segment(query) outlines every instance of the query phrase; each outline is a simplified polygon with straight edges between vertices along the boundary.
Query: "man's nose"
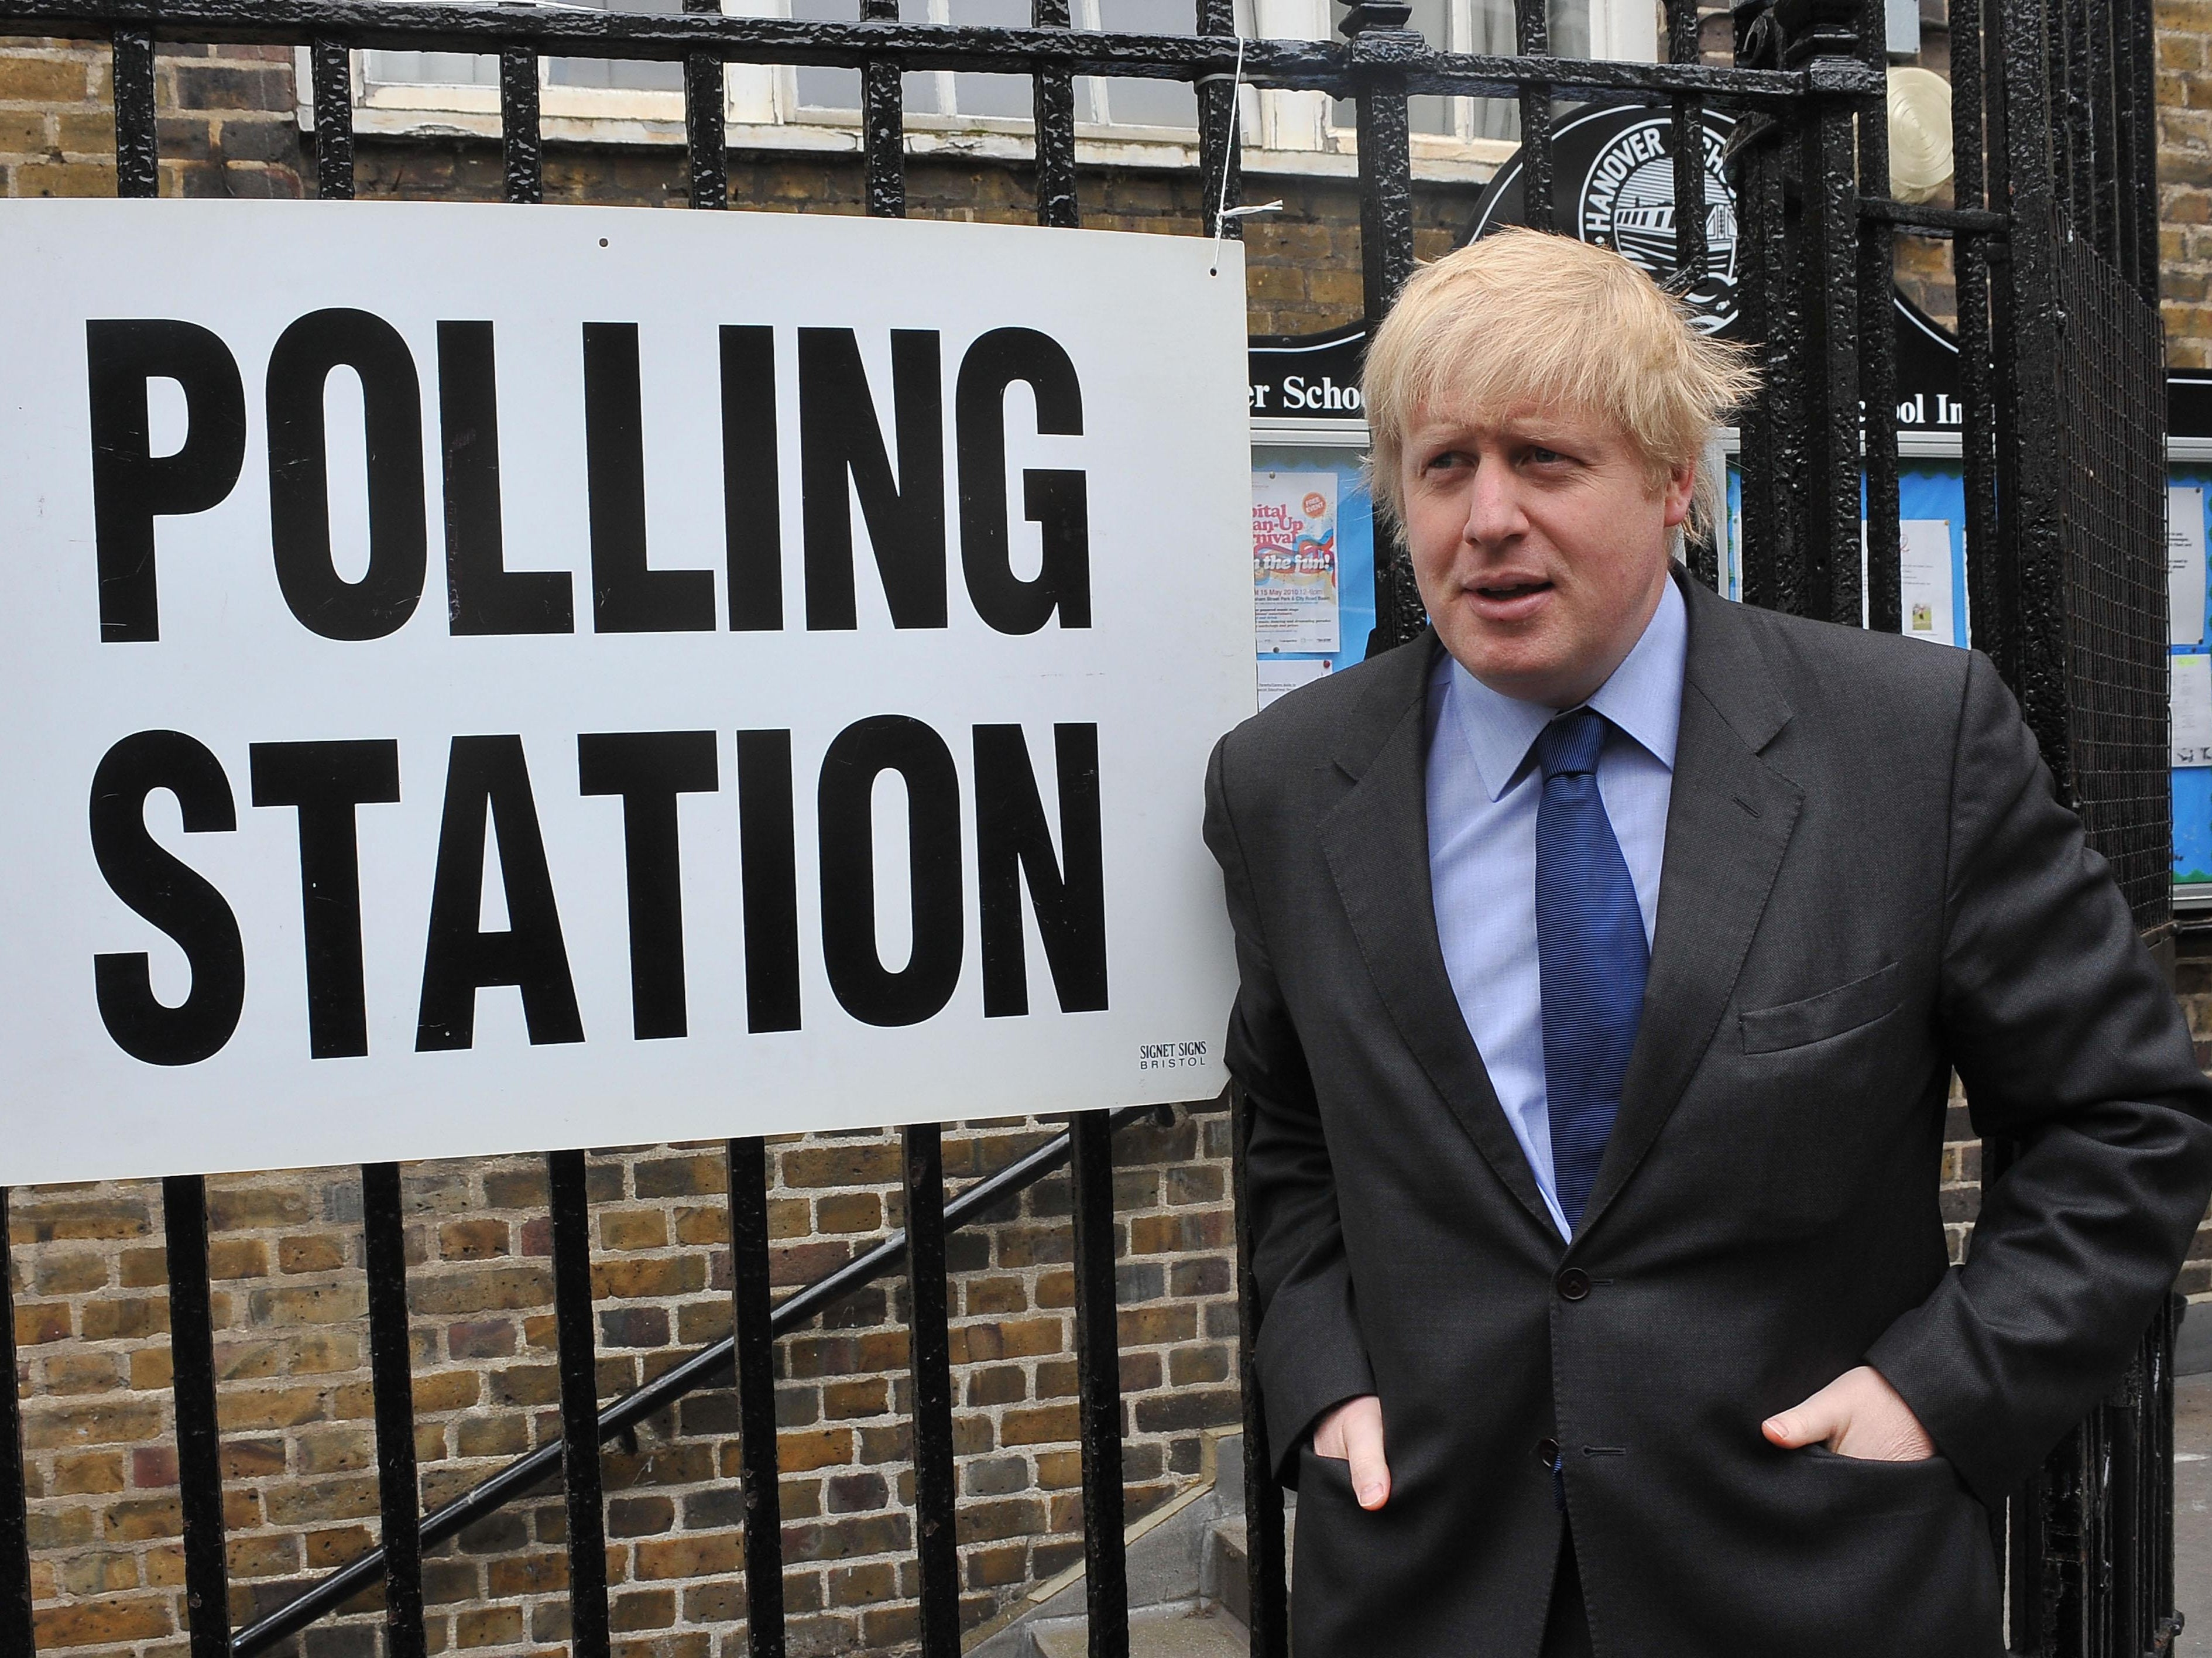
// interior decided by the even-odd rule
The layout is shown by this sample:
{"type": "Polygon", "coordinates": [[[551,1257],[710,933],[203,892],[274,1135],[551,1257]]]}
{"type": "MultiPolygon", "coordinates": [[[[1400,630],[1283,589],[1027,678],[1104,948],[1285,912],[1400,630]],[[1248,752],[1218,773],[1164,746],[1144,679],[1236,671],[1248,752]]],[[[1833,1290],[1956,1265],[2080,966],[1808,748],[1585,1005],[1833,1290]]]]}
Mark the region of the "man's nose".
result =
{"type": "Polygon", "coordinates": [[[1510,539],[1524,527],[1516,481],[1509,466],[1485,459],[1477,465],[1469,487],[1467,519],[1462,533],[1470,544],[1492,546],[1510,539]]]}

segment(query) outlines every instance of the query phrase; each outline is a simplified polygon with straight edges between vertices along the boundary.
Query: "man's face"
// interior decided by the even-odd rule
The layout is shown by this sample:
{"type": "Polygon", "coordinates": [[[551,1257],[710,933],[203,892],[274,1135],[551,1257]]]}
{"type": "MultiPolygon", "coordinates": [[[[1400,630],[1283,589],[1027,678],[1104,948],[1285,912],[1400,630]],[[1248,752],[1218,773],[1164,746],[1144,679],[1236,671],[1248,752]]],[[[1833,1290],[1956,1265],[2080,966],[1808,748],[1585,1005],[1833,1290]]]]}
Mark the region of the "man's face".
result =
{"type": "Polygon", "coordinates": [[[1668,531],[1686,519],[1695,469],[1685,465],[1655,485],[1644,460],[1612,424],[1575,412],[1528,406],[1484,421],[1437,407],[1416,410],[1400,460],[1402,518],[1419,589],[1446,649],[1480,681],[1507,696],[1565,709],[1594,694],[1632,649],[1655,611],[1668,573],[1668,531]]]}

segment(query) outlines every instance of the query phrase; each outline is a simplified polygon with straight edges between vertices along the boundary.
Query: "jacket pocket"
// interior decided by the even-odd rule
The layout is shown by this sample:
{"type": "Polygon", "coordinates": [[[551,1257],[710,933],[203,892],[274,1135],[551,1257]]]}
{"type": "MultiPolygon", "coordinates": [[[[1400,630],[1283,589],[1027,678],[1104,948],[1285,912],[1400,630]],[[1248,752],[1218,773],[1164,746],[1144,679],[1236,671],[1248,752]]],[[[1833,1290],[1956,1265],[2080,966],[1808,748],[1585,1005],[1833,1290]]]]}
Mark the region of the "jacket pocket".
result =
{"type": "Polygon", "coordinates": [[[1899,968],[1893,962],[1868,975],[1805,999],[1765,1009],[1746,1011],[1739,1015],[1742,1051],[1747,1055],[1782,1051],[1847,1033],[1886,1016],[1899,1005],[1899,968]]]}

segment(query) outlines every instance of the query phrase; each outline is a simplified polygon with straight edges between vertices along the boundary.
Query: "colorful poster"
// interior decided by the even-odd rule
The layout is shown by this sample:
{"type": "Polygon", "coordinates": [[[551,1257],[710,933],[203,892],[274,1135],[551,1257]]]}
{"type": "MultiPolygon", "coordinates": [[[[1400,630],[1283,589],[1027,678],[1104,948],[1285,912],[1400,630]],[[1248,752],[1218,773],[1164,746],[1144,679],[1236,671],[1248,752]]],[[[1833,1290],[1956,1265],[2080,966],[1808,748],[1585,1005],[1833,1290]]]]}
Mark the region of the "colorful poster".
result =
{"type": "Polygon", "coordinates": [[[1337,539],[1337,477],[1334,472],[1261,472],[1253,473],[1253,568],[1256,644],[1259,654],[1329,652],[1340,649],[1340,588],[1337,539]]]}
{"type": "Polygon", "coordinates": [[[2212,655],[2197,652],[2171,656],[2172,763],[2175,768],[2212,766],[2212,655]]]}

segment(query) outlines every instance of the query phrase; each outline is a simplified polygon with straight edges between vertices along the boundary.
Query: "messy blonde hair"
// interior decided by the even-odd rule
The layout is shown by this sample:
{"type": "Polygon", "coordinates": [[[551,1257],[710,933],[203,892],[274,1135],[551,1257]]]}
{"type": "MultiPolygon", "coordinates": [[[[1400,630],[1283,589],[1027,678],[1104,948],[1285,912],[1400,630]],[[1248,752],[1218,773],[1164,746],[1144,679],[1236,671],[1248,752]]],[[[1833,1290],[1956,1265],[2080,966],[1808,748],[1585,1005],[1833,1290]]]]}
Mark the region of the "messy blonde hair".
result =
{"type": "Polygon", "coordinates": [[[1528,405],[1570,408],[1613,424],[1647,464],[1655,490],[1680,465],[1697,468],[1689,528],[1708,539],[1724,508],[1723,482],[1707,455],[1716,430],[1756,389],[1757,375],[1745,349],[1698,332],[1686,306],[1621,256],[1571,238],[1514,227],[1494,233],[1419,269],[1373,338],[1366,357],[1362,395],[1372,436],[1369,469],[1376,504],[1395,523],[1400,515],[1402,454],[1410,424],[1425,409],[1442,404],[1458,414],[1487,421],[1528,405]]]}

